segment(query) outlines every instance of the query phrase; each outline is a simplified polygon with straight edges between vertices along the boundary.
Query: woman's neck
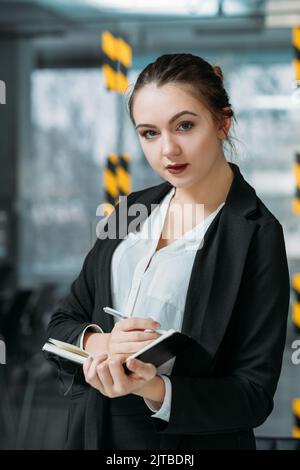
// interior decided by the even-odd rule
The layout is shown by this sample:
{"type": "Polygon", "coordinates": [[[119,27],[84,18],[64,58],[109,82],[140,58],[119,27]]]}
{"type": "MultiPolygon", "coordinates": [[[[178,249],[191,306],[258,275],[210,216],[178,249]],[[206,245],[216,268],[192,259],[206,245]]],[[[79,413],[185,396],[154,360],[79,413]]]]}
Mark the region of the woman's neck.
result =
{"type": "Polygon", "coordinates": [[[173,203],[184,204],[190,203],[195,204],[204,204],[207,208],[212,207],[210,208],[216,207],[226,200],[226,198],[233,180],[234,174],[229,164],[224,158],[215,165],[212,168],[208,175],[206,175],[205,179],[192,187],[186,188],[176,188],[173,197],[173,203]]]}

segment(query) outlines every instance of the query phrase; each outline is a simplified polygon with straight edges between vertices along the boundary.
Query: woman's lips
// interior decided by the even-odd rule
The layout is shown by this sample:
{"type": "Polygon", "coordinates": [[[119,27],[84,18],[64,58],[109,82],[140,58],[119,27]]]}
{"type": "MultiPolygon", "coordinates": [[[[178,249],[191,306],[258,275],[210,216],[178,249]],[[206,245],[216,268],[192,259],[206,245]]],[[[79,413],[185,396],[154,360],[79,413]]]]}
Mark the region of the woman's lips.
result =
{"type": "Polygon", "coordinates": [[[173,174],[177,174],[181,173],[185,170],[188,165],[189,164],[184,164],[182,165],[178,165],[171,167],[172,166],[166,167],[167,171],[168,171],[173,174]]]}

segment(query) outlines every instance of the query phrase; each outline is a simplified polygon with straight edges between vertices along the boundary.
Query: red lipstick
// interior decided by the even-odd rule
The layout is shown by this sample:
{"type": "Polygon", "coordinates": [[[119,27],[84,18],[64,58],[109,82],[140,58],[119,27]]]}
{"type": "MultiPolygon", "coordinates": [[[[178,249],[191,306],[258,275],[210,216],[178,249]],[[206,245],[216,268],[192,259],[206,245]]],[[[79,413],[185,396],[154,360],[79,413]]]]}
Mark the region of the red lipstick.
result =
{"type": "Polygon", "coordinates": [[[168,165],[166,168],[169,172],[173,174],[177,174],[181,173],[187,168],[188,164],[177,164],[175,165],[168,165]]]}

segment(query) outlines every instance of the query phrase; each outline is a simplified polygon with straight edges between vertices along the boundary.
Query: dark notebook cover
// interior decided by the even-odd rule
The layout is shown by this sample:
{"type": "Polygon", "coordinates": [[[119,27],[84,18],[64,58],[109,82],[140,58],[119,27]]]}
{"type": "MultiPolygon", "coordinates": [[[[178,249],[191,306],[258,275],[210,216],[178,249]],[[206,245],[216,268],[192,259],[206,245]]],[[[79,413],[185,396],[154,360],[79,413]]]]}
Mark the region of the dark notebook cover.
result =
{"type": "MultiPolygon", "coordinates": [[[[130,356],[145,362],[153,364],[158,367],[179,354],[189,347],[196,346],[201,347],[197,341],[191,337],[178,331],[172,329],[165,332],[165,333],[141,350],[135,353],[130,356]]],[[[130,373],[130,372],[125,363],[124,364],[125,372],[130,373]]]]}

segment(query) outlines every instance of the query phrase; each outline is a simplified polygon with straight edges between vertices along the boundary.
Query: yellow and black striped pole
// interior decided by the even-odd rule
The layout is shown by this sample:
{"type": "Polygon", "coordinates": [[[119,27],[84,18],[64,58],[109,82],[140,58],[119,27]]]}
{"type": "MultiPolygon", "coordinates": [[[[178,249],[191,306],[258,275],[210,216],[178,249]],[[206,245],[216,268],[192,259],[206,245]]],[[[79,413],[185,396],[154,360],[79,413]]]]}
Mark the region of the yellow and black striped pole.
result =
{"type": "Polygon", "coordinates": [[[296,187],[295,196],[292,202],[292,209],[295,214],[300,214],[300,152],[296,152],[294,167],[294,172],[296,183],[296,187]]]}
{"type": "Polygon", "coordinates": [[[300,26],[296,26],[298,27],[293,27],[292,34],[292,43],[294,51],[294,58],[293,63],[295,71],[296,81],[297,86],[300,87],[300,26]]]}
{"type": "Polygon", "coordinates": [[[294,274],[292,278],[292,287],[295,295],[295,299],[292,305],[292,321],[295,327],[297,333],[300,332],[300,274],[298,273],[299,274],[294,274]]]}
{"type": "MultiPolygon", "coordinates": [[[[118,204],[120,196],[129,194],[131,191],[131,185],[129,167],[129,154],[122,154],[123,132],[123,122],[122,117],[123,105],[120,101],[121,97],[120,95],[117,100],[117,116],[120,120],[117,130],[116,143],[116,153],[109,156],[104,174],[105,205],[107,214],[111,213],[114,207],[118,204]]],[[[128,70],[132,63],[132,49],[128,43],[123,39],[115,36],[108,31],[103,31],[102,36],[103,66],[102,66],[105,82],[106,89],[120,94],[125,92],[128,87],[128,81],[127,76],[128,70]]]]}
{"type": "Polygon", "coordinates": [[[118,203],[120,196],[128,195],[131,191],[130,161],[130,157],[129,154],[124,154],[119,156],[113,153],[108,156],[105,169],[103,175],[103,182],[104,186],[105,196],[104,210],[106,215],[110,214],[118,203]]]}
{"type": "Polygon", "coordinates": [[[128,195],[131,191],[131,186],[130,165],[130,157],[128,153],[126,153],[119,156],[119,162],[117,170],[118,185],[119,191],[119,197],[124,195],[128,195]]]}
{"type": "Polygon", "coordinates": [[[292,408],[293,408],[294,423],[292,431],[292,437],[296,438],[300,438],[300,398],[297,398],[293,400],[292,408]]]}
{"type": "Polygon", "coordinates": [[[118,163],[119,159],[117,155],[112,153],[107,157],[106,166],[103,173],[103,182],[105,194],[104,212],[106,216],[110,214],[114,209],[118,201],[119,194],[118,181],[118,163]]]}
{"type": "Polygon", "coordinates": [[[113,36],[109,31],[104,31],[102,34],[102,49],[104,54],[103,65],[103,70],[106,88],[109,90],[121,93],[125,92],[128,86],[127,72],[132,63],[132,49],[130,45],[121,38],[113,36]]]}
{"type": "MultiPolygon", "coordinates": [[[[294,58],[293,63],[295,71],[296,83],[296,94],[299,93],[300,85],[300,27],[293,27],[292,40],[294,51],[294,58]]],[[[296,298],[293,303],[292,308],[292,320],[296,330],[299,334],[300,330],[300,274],[295,274],[292,279],[292,285],[296,298]]],[[[293,203],[293,213],[300,214],[300,152],[296,152],[296,160],[294,166],[294,170],[296,178],[296,194],[293,203]]],[[[294,423],[292,431],[292,437],[300,439],[300,398],[293,399],[292,409],[293,408],[294,423]]]]}

